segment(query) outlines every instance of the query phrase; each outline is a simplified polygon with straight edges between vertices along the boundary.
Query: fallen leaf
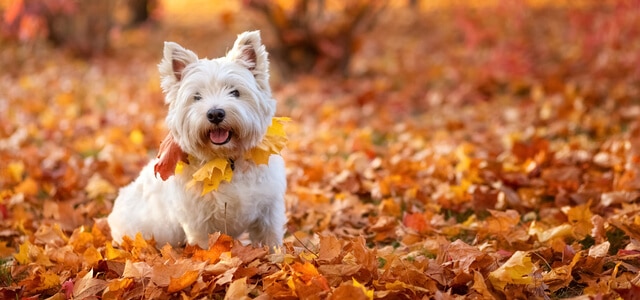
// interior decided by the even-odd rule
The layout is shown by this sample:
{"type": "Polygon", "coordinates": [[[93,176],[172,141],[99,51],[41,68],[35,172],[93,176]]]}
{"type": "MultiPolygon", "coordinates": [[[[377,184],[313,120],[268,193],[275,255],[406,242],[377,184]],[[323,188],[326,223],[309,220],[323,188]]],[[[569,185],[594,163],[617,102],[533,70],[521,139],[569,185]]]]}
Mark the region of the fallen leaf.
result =
{"type": "Polygon", "coordinates": [[[76,280],[73,290],[73,297],[79,299],[84,299],[89,297],[94,296],[105,289],[107,285],[106,281],[101,279],[93,278],[93,271],[92,269],[82,277],[76,280]]]}
{"type": "Polygon", "coordinates": [[[318,257],[317,260],[322,263],[328,263],[337,262],[334,260],[338,259],[343,249],[340,241],[334,236],[328,235],[329,236],[320,235],[320,245],[318,253],[318,257]]]}
{"type": "Polygon", "coordinates": [[[229,299],[229,300],[233,299],[244,300],[250,299],[249,294],[250,290],[247,284],[247,278],[243,277],[232,282],[226,292],[224,299],[229,299]]]}
{"type": "Polygon", "coordinates": [[[182,290],[192,285],[198,278],[201,273],[197,270],[186,271],[182,276],[176,278],[172,277],[167,288],[167,292],[172,293],[182,290]]]}
{"type": "Polygon", "coordinates": [[[529,284],[533,283],[533,274],[536,269],[532,262],[528,253],[524,251],[516,251],[506,262],[497,269],[489,273],[489,279],[493,287],[504,292],[506,284],[529,284]]]}

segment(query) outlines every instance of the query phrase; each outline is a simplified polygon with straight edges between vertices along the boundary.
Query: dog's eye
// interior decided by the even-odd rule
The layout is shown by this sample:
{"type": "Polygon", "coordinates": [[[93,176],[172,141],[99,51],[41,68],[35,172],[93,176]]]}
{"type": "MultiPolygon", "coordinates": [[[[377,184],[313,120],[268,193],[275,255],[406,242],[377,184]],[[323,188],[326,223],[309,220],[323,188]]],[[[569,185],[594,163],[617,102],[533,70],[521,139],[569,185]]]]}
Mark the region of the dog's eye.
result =
{"type": "Polygon", "coordinates": [[[193,98],[196,102],[197,101],[202,99],[202,97],[200,93],[195,93],[197,94],[194,94],[193,98]]]}
{"type": "Polygon", "coordinates": [[[238,90],[234,90],[230,92],[230,95],[237,98],[241,95],[240,94],[238,90]]]}

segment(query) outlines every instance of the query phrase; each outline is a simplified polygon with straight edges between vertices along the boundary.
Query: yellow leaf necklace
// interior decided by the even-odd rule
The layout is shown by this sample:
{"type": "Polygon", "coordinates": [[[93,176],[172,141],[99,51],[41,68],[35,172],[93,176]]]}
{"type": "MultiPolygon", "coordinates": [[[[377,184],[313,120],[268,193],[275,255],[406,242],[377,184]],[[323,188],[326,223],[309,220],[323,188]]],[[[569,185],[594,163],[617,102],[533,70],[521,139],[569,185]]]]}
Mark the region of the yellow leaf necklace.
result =
{"type": "MultiPolygon", "coordinates": [[[[245,159],[253,161],[257,164],[268,164],[270,155],[275,154],[279,154],[285,146],[288,139],[285,130],[285,123],[290,121],[290,118],[284,117],[274,117],[263,139],[260,144],[246,152],[244,156],[245,159]]],[[[203,182],[203,189],[201,195],[217,190],[219,186],[223,181],[230,182],[233,176],[234,166],[234,161],[229,159],[221,158],[214,158],[205,164],[192,175],[192,180],[187,184],[187,188],[191,188],[199,182],[203,182]]],[[[185,162],[179,161],[176,165],[175,174],[181,174],[184,168],[185,162]]],[[[191,156],[188,161],[192,161],[191,156]]]]}

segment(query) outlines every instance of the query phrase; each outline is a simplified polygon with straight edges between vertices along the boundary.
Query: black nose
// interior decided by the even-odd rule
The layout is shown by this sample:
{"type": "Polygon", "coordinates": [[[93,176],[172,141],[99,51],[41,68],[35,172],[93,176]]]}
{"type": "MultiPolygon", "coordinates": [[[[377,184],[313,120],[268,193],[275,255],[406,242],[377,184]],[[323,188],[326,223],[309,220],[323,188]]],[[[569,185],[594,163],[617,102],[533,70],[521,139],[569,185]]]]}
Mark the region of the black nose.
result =
{"type": "Polygon", "coordinates": [[[215,124],[219,124],[220,123],[224,120],[225,116],[225,111],[222,109],[211,109],[207,111],[207,117],[210,122],[215,124]]]}

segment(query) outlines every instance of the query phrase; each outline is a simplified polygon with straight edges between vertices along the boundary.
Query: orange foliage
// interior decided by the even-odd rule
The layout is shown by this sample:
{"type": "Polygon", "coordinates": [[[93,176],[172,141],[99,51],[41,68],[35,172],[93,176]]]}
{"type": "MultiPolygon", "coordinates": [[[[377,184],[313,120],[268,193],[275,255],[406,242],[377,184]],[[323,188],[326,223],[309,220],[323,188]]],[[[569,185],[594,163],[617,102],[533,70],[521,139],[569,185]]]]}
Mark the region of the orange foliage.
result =
{"type": "MultiPolygon", "coordinates": [[[[159,245],[137,234],[115,245],[105,220],[120,187],[130,182],[156,153],[163,163],[156,170],[163,179],[173,174],[176,165],[188,160],[167,134],[164,122],[166,113],[156,68],[163,40],[176,40],[214,58],[246,25],[246,11],[220,11],[221,22],[209,24],[211,11],[191,11],[199,22],[193,23],[167,18],[161,26],[111,32],[113,53],[87,61],[79,60],[59,49],[3,40],[0,56],[0,281],[0,299],[71,298],[135,299],[158,298],[292,299],[553,298],[579,296],[627,299],[639,293],[640,219],[640,98],[640,13],[635,0],[585,4],[580,7],[540,5],[530,6],[518,1],[500,1],[471,9],[455,5],[423,11],[392,4],[379,14],[378,25],[357,33],[355,46],[332,52],[332,40],[315,41],[325,54],[349,50],[349,78],[313,73],[285,79],[277,73],[282,62],[272,56],[274,98],[278,100],[278,115],[291,117],[286,127],[276,127],[274,136],[253,159],[262,160],[268,152],[281,151],[287,163],[288,187],[286,198],[289,220],[283,247],[275,249],[257,248],[219,232],[211,235],[208,247],[159,245]]],[[[348,27],[340,17],[316,21],[329,27],[313,29],[321,36],[348,27]]],[[[9,22],[25,19],[23,0],[3,12],[9,22]]],[[[268,50],[280,39],[263,30],[268,50]]],[[[286,23],[296,18],[281,9],[277,21],[286,23]]],[[[296,34],[295,26],[285,24],[289,34],[296,34]]]]}

